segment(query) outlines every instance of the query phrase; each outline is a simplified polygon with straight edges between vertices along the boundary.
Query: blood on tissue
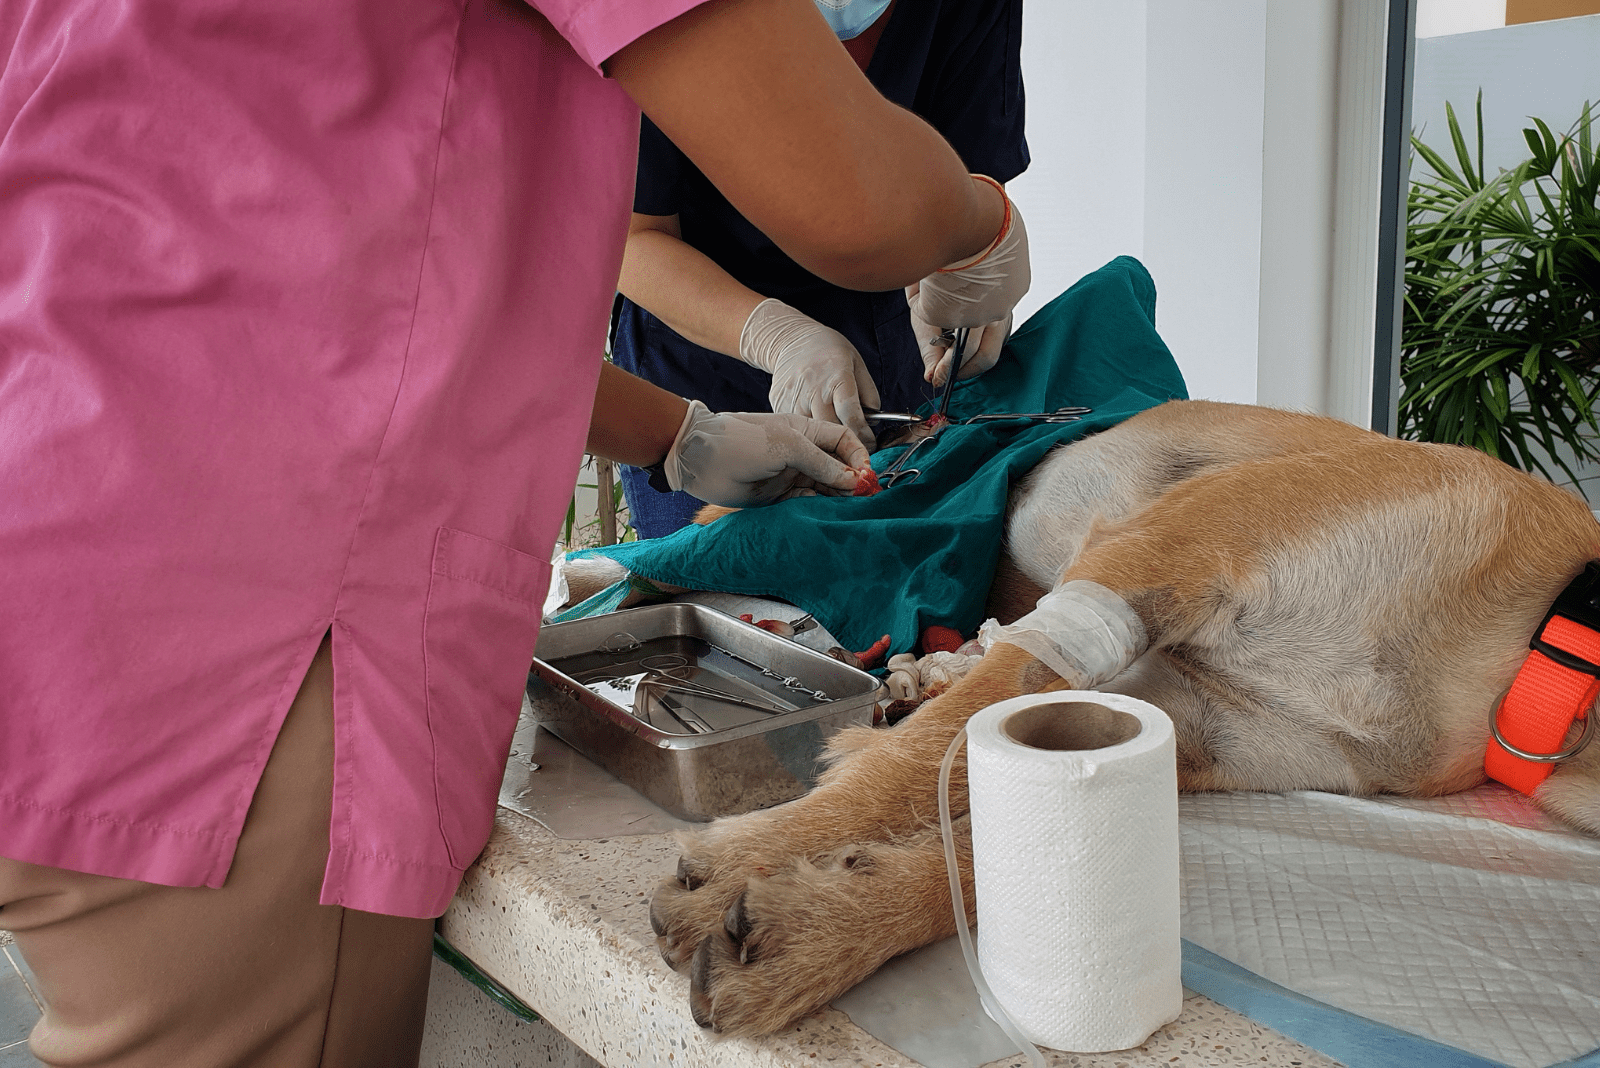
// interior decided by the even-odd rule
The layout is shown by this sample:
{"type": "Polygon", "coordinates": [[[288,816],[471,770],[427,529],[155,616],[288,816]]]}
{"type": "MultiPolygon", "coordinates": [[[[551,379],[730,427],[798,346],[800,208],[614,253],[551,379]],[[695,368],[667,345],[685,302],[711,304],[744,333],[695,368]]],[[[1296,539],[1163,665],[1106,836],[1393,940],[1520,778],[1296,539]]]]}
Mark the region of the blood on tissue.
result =
{"type": "Polygon", "coordinates": [[[883,488],[876,474],[869,465],[857,471],[857,481],[852,494],[857,497],[869,497],[881,492],[883,488]]]}

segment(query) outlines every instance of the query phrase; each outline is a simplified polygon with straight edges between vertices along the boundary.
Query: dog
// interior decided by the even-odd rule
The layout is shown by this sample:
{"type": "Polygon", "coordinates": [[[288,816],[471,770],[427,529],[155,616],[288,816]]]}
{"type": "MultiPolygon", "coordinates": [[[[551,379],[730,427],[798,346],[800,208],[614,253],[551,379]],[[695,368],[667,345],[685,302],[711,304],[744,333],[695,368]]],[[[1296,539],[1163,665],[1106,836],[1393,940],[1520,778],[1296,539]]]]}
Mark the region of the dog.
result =
{"type": "MultiPolygon", "coordinates": [[[[667,963],[690,974],[690,1010],[699,1024],[734,1036],[769,1034],[820,1008],[895,956],[955,933],[937,813],[937,767],[969,715],[1007,697],[1060,689],[1096,689],[1132,695],[1161,707],[1174,721],[1180,789],[1443,795],[1482,783],[1491,722],[1556,596],[1600,554],[1600,523],[1576,496],[1469,448],[1398,441],[1324,417],[1201,401],[1171,401],[1050,453],[1011,493],[1004,553],[988,603],[1002,623],[1024,615],[1045,593],[1072,585],[1126,616],[1136,638],[1113,664],[1067,654],[1054,670],[1020,647],[1001,641],[956,685],[890,729],[852,728],[834,736],[828,769],[810,794],[777,808],[726,818],[681,838],[681,862],[652,898],[650,920],[667,963]]],[[[1561,764],[1532,794],[1542,808],[1589,834],[1600,835],[1600,746],[1561,764]]],[[[963,813],[955,828],[969,922],[974,920],[969,825],[963,813]]],[[[965,813],[965,770],[959,760],[952,778],[952,810],[965,813]]]]}

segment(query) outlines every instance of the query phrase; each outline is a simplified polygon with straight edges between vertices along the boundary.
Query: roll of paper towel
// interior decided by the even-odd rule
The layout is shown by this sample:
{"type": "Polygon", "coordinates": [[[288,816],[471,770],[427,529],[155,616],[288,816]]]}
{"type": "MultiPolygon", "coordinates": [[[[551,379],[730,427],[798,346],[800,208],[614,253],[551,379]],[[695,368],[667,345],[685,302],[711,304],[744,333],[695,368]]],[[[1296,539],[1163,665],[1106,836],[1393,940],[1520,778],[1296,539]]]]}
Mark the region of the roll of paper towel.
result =
{"type": "Polygon", "coordinates": [[[1036,1044],[1081,1053],[1133,1048],[1182,1011],[1175,747],[1171,722],[1159,708],[1127,696],[1084,691],[1059,691],[1004,700],[977,713],[968,723],[968,773],[977,910],[977,954],[983,972],[1001,1005],[1036,1044]]]}

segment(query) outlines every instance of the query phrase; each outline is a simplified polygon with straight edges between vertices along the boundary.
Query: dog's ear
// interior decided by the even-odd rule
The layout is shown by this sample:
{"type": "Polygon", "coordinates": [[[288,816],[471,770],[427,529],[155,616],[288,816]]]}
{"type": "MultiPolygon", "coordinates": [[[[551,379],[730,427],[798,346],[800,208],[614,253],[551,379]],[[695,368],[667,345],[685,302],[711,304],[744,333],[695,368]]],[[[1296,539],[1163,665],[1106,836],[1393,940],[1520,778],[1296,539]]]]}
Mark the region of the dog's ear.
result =
{"type": "Polygon", "coordinates": [[[725,516],[741,510],[736,508],[708,504],[701,508],[693,518],[693,522],[698,525],[707,525],[725,516]]]}

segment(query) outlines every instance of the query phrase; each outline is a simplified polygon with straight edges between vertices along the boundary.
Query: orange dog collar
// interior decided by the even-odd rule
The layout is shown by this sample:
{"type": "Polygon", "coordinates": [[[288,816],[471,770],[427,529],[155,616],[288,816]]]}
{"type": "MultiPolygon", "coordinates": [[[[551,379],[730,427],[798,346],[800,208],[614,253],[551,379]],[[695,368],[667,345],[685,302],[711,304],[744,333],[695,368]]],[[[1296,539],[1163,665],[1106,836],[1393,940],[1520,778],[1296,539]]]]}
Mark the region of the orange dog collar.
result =
{"type": "Polygon", "coordinates": [[[1590,561],[1581,574],[1560,593],[1530,642],[1531,651],[1499,707],[1491,713],[1491,737],[1484,760],[1487,776],[1530,796],[1560,762],[1572,759],[1590,742],[1595,730],[1595,717],[1587,715],[1600,693],[1600,561],[1590,561]],[[1573,745],[1561,749],[1574,721],[1584,719],[1583,733],[1573,745]]]}

